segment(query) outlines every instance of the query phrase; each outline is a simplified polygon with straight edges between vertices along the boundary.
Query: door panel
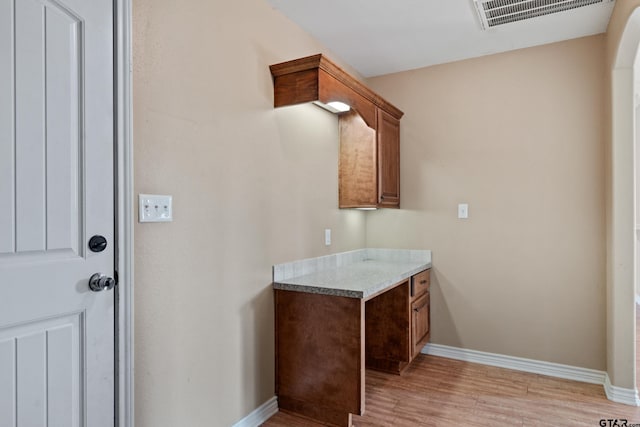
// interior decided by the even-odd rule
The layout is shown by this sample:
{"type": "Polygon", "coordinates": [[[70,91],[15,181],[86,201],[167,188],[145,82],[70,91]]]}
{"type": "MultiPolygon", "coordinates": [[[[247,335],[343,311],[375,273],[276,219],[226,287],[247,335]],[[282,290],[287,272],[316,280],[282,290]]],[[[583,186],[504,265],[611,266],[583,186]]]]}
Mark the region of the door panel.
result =
{"type": "Polygon", "coordinates": [[[80,116],[80,104],[81,84],[79,72],[80,66],[80,47],[83,41],[79,29],[79,19],[57,6],[45,7],[47,20],[46,31],[47,52],[46,57],[47,106],[46,127],[46,220],[46,234],[47,250],[65,249],[79,255],[82,224],[79,206],[81,196],[80,179],[84,167],[80,154],[80,136],[82,132],[80,116]]]}
{"type": "Polygon", "coordinates": [[[12,143],[14,127],[13,94],[14,85],[13,72],[13,15],[12,0],[0,0],[0,96],[0,135],[0,254],[14,251],[15,245],[13,232],[14,226],[14,202],[13,198],[14,184],[14,147],[12,143]]]}
{"type": "MultiPolygon", "coordinates": [[[[0,188],[2,200],[6,200],[3,226],[5,241],[15,240],[13,247],[6,243],[0,247],[0,253],[20,253],[38,251],[65,250],[80,257],[82,222],[80,207],[81,195],[80,180],[83,168],[81,154],[80,137],[82,133],[80,111],[81,84],[79,71],[81,38],[79,28],[79,20],[56,4],[39,4],[32,0],[16,1],[15,17],[19,24],[15,26],[16,66],[15,85],[15,145],[3,144],[3,151],[7,154],[2,162],[2,170],[9,184],[0,188]]],[[[3,52],[3,58],[12,54],[3,52]]]]}
{"type": "Polygon", "coordinates": [[[12,427],[16,425],[16,416],[15,412],[16,404],[16,386],[15,381],[16,357],[15,340],[7,340],[5,341],[0,341],[0,378],[4,380],[0,382],[0,425],[12,427]]]}
{"type": "Polygon", "coordinates": [[[46,420],[46,362],[45,357],[46,352],[45,341],[42,334],[35,334],[21,338],[16,343],[16,360],[18,361],[15,374],[19,381],[17,389],[17,419],[19,425],[27,425],[35,427],[44,427],[46,420]]]}
{"type": "Polygon", "coordinates": [[[113,135],[113,5],[111,0],[0,0],[0,427],[63,426],[110,427],[114,425],[114,291],[90,292],[88,278],[96,272],[114,276],[113,135]],[[104,235],[109,243],[103,252],[95,253],[86,249],[89,237],[96,234],[104,235]]]}
{"type": "Polygon", "coordinates": [[[37,2],[30,0],[24,1],[15,1],[14,41],[15,51],[15,136],[20,142],[16,145],[15,161],[16,165],[15,200],[16,220],[15,231],[17,252],[40,251],[45,249],[45,213],[43,208],[45,204],[45,111],[44,50],[45,46],[44,33],[44,8],[37,2]]]}
{"type": "Polygon", "coordinates": [[[17,420],[19,426],[50,426],[70,427],[79,425],[81,405],[79,399],[84,378],[80,367],[81,353],[80,347],[82,323],[82,314],[77,313],[15,326],[0,333],[0,362],[1,377],[13,379],[0,386],[0,409],[0,426],[14,426],[17,420]]]}

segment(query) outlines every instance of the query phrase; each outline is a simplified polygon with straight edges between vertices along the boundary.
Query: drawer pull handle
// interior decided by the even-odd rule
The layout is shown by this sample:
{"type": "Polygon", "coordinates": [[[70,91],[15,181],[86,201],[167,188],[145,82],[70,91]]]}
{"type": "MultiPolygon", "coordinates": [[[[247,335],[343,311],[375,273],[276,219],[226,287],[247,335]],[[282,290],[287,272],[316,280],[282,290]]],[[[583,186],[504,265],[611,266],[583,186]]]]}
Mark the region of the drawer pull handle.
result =
{"type": "Polygon", "coordinates": [[[413,307],[413,311],[417,313],[421,311],[421,310],[427,306],[427,304],[425,304],[418,307],[414,308],[413,307]]]}
{"type": "Polygon", "coordinates": [[[427,282],[426,278],[425,280],[421,280],[419,283],[422,285],[427,283],[427,282]]]}

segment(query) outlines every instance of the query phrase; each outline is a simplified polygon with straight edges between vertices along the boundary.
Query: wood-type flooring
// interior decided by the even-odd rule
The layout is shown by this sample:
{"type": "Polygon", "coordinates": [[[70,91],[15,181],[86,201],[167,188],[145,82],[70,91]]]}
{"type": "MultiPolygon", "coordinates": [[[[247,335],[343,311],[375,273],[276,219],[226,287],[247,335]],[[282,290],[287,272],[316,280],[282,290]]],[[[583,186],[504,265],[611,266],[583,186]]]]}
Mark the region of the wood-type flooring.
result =
{"type": "MultiPolygon", "coordinates": [[[[474,426],[523,426],[557,427],[562,426],[624,426],[640,425],[640,408],[612,402],[607,399],[602,385],[584,383],[420,354],[401,376],[394,375],[368,370],[366,374],[366,409],[364,417],[354,416],[353,424],[357,427],[363,426],[474,426]]],[[[279,411],[265,423],[264,427],[316,427],[320,424],[279,411]]],[[[640,333],[640,310],[636,310],[637,329],[640,333]]],[[[640,351],[636,352],[640,364],[640,351]]],[[[637,379],[640,385],[640,372],[637,379]]]]}

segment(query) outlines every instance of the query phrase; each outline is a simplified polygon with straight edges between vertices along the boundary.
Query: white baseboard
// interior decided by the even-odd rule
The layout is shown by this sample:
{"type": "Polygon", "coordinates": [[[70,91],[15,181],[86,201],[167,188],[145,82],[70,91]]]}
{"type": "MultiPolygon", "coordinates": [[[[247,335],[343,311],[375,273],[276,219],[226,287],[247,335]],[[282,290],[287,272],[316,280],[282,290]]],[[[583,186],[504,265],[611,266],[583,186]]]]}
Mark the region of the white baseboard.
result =
{"type": "Polygon", "coordinates": [[[639,400],[637,389],[631,389],[614,386],[611,383],[608,374],[605,377],[604,387],[605,393],[608,399],[615,402],[633,406],[640,406],[640,398],[639,400]]]}
{"type": "Polygon", "coordinates": [[[635,406],[640,406],[640,402],[636,389],[629,389],[611,385],[608,374],[602,371],[543,361],[471,350],[436,344],[428,344],[423,348],[422,353],[437,356],[497,367],[533,373],[588,383],[603,385],[608,399],[615,402],[635,406]]]}
{"type": "Polygon", "coordinates": [[[277,396],[274,396],[266,402],[257,408],[248,415],[233,425],[233,427],[257,427],[261,425],[278,412],[277,396]]]}

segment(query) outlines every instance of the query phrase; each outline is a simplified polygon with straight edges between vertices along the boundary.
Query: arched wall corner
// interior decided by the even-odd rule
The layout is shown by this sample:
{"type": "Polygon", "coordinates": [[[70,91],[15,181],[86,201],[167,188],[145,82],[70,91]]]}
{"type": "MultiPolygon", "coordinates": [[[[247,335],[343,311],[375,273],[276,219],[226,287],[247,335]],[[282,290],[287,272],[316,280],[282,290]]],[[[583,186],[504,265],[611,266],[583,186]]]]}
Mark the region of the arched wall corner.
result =
{"type": "Polygon", "coordinates": [[[635,246],[635,210],[634,141],[635,130],[634,109],[634,66],[640,41],[640,6],[630,13],[618,44],[611,70],[611,141],[609,159],[609,193],[607,201],[607,372],[612,386],[634,391],[636,404],[639,405],[635,380],[635,246]]]}
{"type": "Polygon", "coordinates": [[[613,69],[626,68],[633,68],[640,40],[640,5],[633,10],[629,16],[618,45],[613,65],[613,69]]]}

